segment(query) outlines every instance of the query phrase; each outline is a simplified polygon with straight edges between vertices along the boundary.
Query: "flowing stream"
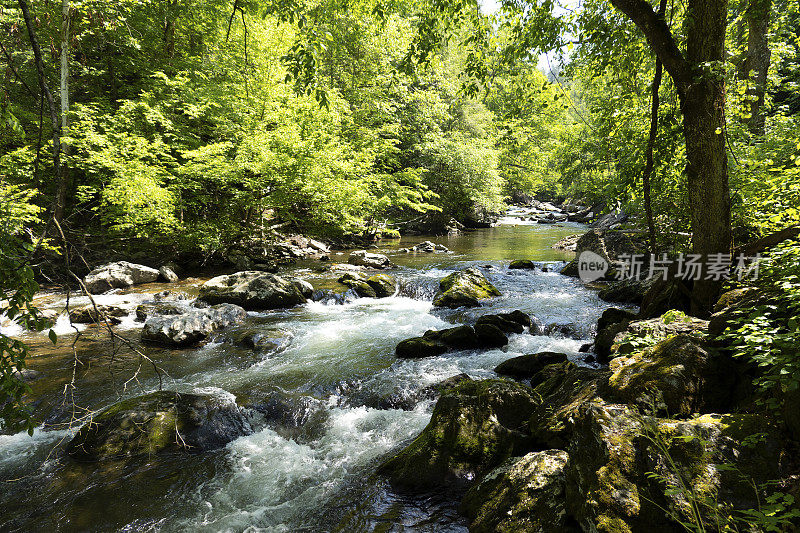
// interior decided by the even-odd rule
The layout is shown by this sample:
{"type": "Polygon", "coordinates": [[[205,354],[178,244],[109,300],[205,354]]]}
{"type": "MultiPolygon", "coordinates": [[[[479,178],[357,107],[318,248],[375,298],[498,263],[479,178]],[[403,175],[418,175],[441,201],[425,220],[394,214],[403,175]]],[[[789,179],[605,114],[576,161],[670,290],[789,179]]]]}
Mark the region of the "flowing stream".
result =
{"type": "MultiPolygon", "coordinates": [[[[575,280],[550,272],[507,269],[510,260],[529,259],[557,267],[569,255],[550,248],[558,238],[584,230],[577,224],[535,225],[510,215],[495,227],[452,237],[429,238],[450,248],[453,253],[405,254],[396,251],[428,239],[407,237],[379,249],[400,266],[393,273],[402,285],[397,295],[386,299],[348,298],[345,303],[315,302],[281,312],[251,313],[246,325],[223,331],[201,348],[177,350],[144,347],[148,356],[169,374],[162,378],[164,388],[235,396],[240,404],[258,407],[265,420],[254,434],[235,440],[223,449],[196,455],[157,456],[111,464],[77,464],[64,455],[63,447],[76,429],[68,423],[86,412],[72,410],[70,400],[89,409],[100,409],[122,398],[158,389],[159,379],[146,362],[135,380],[123,385],[139,366],[139,359],[110,341],[100,327],[85,326],[75,347],[82,363],[77,367],[78,389],[72,390],[74,329],[63,318],[56,326],[60,342],[53,348],[42,334],[24,333],[13,324],[2,324],[4,332],[18,335],[33,346],[30,367],[42,373],[31,385],[46,423],[33,434],[0,435],[0,531],[310,531],[466,531],[466,522],[458,516],[456,496],[445,492],[420,496],[397,494],[373,472],[382,459],[420,433],[429,420],[433,403],[416,395],[420,389],[462,372],[476,379],[496,377],[492,368],[509,357],[546,350],[561,351],[581,363],[580,345],[591,341],[593,326],[605,306],[594,293],[575,280]],[[565,325],[564,333],[553,336],[511,335],[508,347],[481,352],[461,351],[419,360],[397,360],[393,349],[400,340],[487,314],[517,309],[535,316],[545,324],[565,325]],[[481,308],[466,310],[434,310],[430,302],[439,279],[451,271],[477,265],[504,295],[481,308]],[[258,352],[232,343],[238,333],[260,331],[275,337],[282,352],[258,352]]],[[[125,306],[132,311],[116,329],[124,336],[139,339],[133,309],[161,289],[182,292],[191,298],[204,280],[191,278],[176,285],[150,285],[99,297],[97,302],[125,306]]],[[[321,263],[298,264],[295,272],[319,288],[334,288],[336,274],[318,271],[321,263]]],[[[63,307],[65,294],[48,294],[41,299],[44,306],[63,307]]],[[[87,303],[80,296],[72,296],[71,306],[87,303]]],[[[332,262],[345,262],[347,255],[332,255],[332,262]]]]}

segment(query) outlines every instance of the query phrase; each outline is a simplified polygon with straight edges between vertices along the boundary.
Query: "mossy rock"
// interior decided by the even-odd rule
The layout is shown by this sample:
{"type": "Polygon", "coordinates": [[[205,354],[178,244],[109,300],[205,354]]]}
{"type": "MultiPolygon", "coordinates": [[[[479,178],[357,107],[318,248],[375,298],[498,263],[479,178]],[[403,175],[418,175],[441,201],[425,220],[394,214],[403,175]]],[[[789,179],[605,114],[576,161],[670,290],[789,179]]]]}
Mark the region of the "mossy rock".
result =
{"type": "Polygon", "coordinates": [[[387,476],[394,486],[407,489],[424,490],[453,484],[465,485],[494,468],[510,457],[530,452],[530,437],[527,432],[527,420],[538,401],[529,387],[505,380],[464,381],[443,394],[436,404],[429,424],[413,442],[380,466],[379,473],[387,476]]]}
{"type": "Polygon", "coordinates": [[[547,450],[530,453],[520,458],[511,458],[487,475],[467,492],[461,503],[460,511],[472,520],[469,529],[471,533],[515,533],[528,531],[546,533],[557,533],[578,532],[567,524],[565,493],[565,471],[569,458],[567,452],[560,450],[547,450]]]}
{"type": "Polygon", "coordinates": [[[365,275],[358,273],[344,273],[337,281],[355,291],[358,296],[369,298],[377,298],[377,293],[374,287],[368,283],[367,278],[365,275]]]}
{"type": "Polygon", "coordinates": [[[229,303],[238,305],[248,310],[273,309],[290,307],[307,302],[303,288],[297,283],[268,272],[256,271],[242,271],[234,274],[215,277],[208,281],[200,287],[198,300],[211,304],[229,303]]]}
{"type": "Polygon", "coordinates": [[[424,338],[441,343],[453,348],[460,349],[480,348],[481,344],[473,326],[467,325],[463,325],[452,328],[448,328],[443,330],[429,330],[424,334],[424,338]]]}
{"type": "Polygon", "coordinates": [[[493,324],[485,323],[477,323],[474,327],[479,340],[482,346],[493,348],[498,348],[508,344],[508,338],[502,330],[493,324]]]}
{"type": "Polygon", "coordinates": [[[550,352],[539,352],[541,353],[528,354],[512,358],[505,361],[496,366],[494,370],[498,374],[508,376],[519,379],[526,379],[530,378],[542,370],[545,366],[554,364],[567,362],[567,355],[562,353],[550,352]]]}
{"type": "Polygon", "coordinates": [[[644,408],[656,407],[662,414],[687,416],[696,413],[724,411],[730,408],[736,399],[735,394],[742,379],[733,360],[715,351],[701,340],[689,335],[678,335],[627,356],[616,357],[610,361],[609,395],[612,400],[638,405],[644,408]]]}
{"type": "Polygon", "coordinates": [[[475,307],[480,305],[482,300],[501,295],[500,291],[489,282],[480,270],[473,267],[448,275],[440,281],[440,290],[434,298],[433,305],[439,307],[455,308],[460,307],[475,307]]]}
{"type": "Polygon", "coordinates": [[[752,415],[705,415],[686,420],[647,418],[628,406],[608,404],[597,400],[586,404],[574,416],[573,438],[568,449],[570,459],[567,469],[567,510],[585,530],[611,533],[647,531],[668,532],[683,530],[676,520],[692,523],[689,499],[697,500],[706,531],[716,531],[716,519],[740,510],[756,508],[765,495],[752,487],[783,476],[781,458],[783,453],[775,432],[763,417],[752,415]],[[763,440],[757,443],[747,436],[761,433],[763,440]],[[709,509],[720,509],[720,516],[713,516],[709,509]]]}
{"type": "Polygon", "coordinates": [[[524,325],[521,323],[506,317],[510,315],[506,315],[488,314],[490,315],[485,315],[478,318],[475,325],[477,326],[481,324],[490,324],[496,327],[504,333],[523,333],[524,329],[524,325]]]}
{"type": "Polygon", "coordinates": [[[530,260],[513,260],[509,265],[509,269],[529,270],[533,270],[537,267],[534,262],[530,260]]]}
{"type": "Polygon", "coordinates": [[[377,274],[368,278],[366,281],[376,294],[376,296],[380,298],[393,296],[396,291],[397,283],[394,277],[384,274],[377,274]]]}
{"type": "Polygon", "coordinates": [[[151,455],[170,450],[194,453],[219,448],[239,437],[252,432],[248,422],[232,400],[209,395],[186,394],[169,391],[161,391],[119,402],[94,417],[82,427],[67,446],[67,454],[77,461],[103,461],[145,455],[151,455]]]}
{"type": "Polygon", "coordinates": [[[395,352],[396,356],[401,358],[410,359],[429,357],[443,354],[448,350],[447,346],[438,341],[422,337],[414,337],[400,342],[396,347],[395,352]]]}
{"type": "Polygon", "coordinates": [[[545,365],[533,379],[534,392],[542,400],[532,413],[529,422],[529,430],[536,443],[541,447],[564,448],[571,439],[571,426],[569,422],[586,403],[605,393],[609,374],[608,372],[585,367],[580,367],[570,362],[545,365]]]}

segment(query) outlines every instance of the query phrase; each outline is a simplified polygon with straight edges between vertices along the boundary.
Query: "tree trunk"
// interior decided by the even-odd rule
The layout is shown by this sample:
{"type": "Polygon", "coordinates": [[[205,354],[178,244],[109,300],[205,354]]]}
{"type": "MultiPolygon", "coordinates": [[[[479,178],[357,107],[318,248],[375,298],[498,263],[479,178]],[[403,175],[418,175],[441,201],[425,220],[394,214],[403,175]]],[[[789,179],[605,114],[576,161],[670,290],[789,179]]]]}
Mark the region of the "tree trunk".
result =
{"type": "MultiPolygon", "coordinates": [[[[731,250],[730,202],[724,120],[725,90],[723,67],[727,17],[727,0],[689,0],[687,14],[687,60],[693,67],[693,77],[683,93],[682,104],[687,160],[687,175],[693,235],[692,251],[708,260],[708,255],[717,253],[728,254],[731,250]]],[[[721,281],[700,279],[693,286],[693,313],[706,314],[713,306],[721,288],[721,281]]]]}
{"type": "MultiPolygon", "coordinates": [[[[645,35],[650,45],[674,81],[681,101],[687,157],[687,175],[693,235],[692,251],[707,258],[711,254],[719,253],[726,254],[731,250],[730,201],[728,179],[724,116],[725,90],[723,66],[727,19],[727,0],[689,0],[686,15],[686,56],[684,57],[663,18],[655,13],[650,3],[645,0],[611,0],[612,4],[629,17],[645,35]]],[[[722,282],[702,279],[693,284],[693,312],[698,315],[707,314],[715,302],[722,282]]]]}
{"type": "Polygon", "coordinates": [[[66,195],[66,183],[62,174],[60,161],[61,151],[61,126],[59,122],[59,113],[46,81],[43,58],[27,0],[17,0],[23,15],[34,56],[40,90],[49,107],[51,120],[53,143],[53,158],[54,172],[58,182],[56,196],[53,207],[53,212],[55,220],[60,223],[63,218],[64,206],[66,195]]]}
{"type": "MultiPolygon", "coordinates": [[[[69,110],[70,105],[69,94],[69,49],[70,27],[70,0],[62,0],[61,43],[61,51],[60,90],[61,116],[61,131],[62,135],[68,130],[69,110]]],[[[63,211],[66,205],[66,198],[69,187],[69,181],[68,166],[62,162],[62,169],[61,184],[58,195],[58,205],[60,205],[62,210],[61,214],[63,217],[63,211]]],[[[62,140],[61,150],[64,157],[68,157],[70,153],[70,146],[62,140]]],[[[61,216],[57,219],[61,222],[61,216]]]]}
{"type": "Polygon", "coordinates": [[[763,111],[767,78],[771,56],[767,34],[769,26],[770,14],[773,0],[752,0],[745,14],[748,29],[747,48],[747,53],[743,68],[744,78],[748,80],[753,84],[747,90],[749,114],[744,120],[752,135],[763,136],[765,132],[765,116],[763,111]]]}
{"type": "MultiPolygon", "coordinates": [[[[662,79],[662,73],[663,69],[661,61],[657,56],[651,94],[651,118],[649,135],[646,153],[646,162],[643,174],[643,191],[650,244],[650,250],[652,254],[657,254],[655,222],[652,209],[651,188],[650,180],[654,165],[654,159],[653,154],[658,128],[659,92],[662,79]]],[[[666,0],[660,0],[658,15],[663,17],[666,9],[666,0]]]]}

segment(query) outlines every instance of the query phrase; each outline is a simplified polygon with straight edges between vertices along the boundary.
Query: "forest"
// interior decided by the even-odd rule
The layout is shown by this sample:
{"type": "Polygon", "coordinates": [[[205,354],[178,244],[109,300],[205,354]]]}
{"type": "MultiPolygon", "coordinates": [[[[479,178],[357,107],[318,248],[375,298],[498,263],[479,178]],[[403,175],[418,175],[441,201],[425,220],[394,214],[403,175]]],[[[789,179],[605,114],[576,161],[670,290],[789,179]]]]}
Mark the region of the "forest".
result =
{"type": "Polygon", "coordinates": [[[0,5],[0,504],[0,529],[78,531],[667,531],[800,531],[800,2],[773,0],[1,0],[0,5]],[[17,500],[21,491],[38,491],[47,512],[17,500]],[[603,269],[587,279],[588,256],[603,269]],[[687,257],[696,258],[697,275],[689,280],[687,257]]]}

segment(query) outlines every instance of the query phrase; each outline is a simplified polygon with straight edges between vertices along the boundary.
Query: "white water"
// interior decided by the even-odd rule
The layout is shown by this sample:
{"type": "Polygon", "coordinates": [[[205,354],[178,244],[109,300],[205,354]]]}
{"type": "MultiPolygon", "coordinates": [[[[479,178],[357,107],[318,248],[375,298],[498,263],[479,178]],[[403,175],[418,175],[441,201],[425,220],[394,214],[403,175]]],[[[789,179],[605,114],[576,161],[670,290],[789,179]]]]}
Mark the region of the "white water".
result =
{"type": "MultiPolygon", "coordinates": [[[[170,386],[183,390],[208,391],[254,405],[276,396],[311,406],[311,413],[298,429],[269,423],[253,434],[234,441],[224,450],[176,463],[182,472],[167,493],[157,493],[161,486],[132,478],[113,489],[103,486],[101,472],[94,472],[91,486],[80,485],[50,493],[50,480],[62,479],[69,468],[45,459],[56,443],[68,433],[37,431],[32,439],[23,434],[0,438],[0,474],[5,478],[27,472],[34,486],[44,487],[39,501],[59,501],[67,507],[72,498],[81,498],[80,513],[91,516],[97,529],[192,531],[330,531],[356,504],[364,532],[386,524],[387,516],[413,531],[465,530],[463,521],[450,517],[447,506],[411,500],[390,493],[372,473],[379,461],[417,435],[430,420],[431,401],[420,402],[411,410],[377,408],[380,399],[391,396],[413,400],[415,391],[462,372],[476,379],[495,377],[493,367],[512,356],[541,351],[560,351],[580,363],[579,347],[591,339],[593,326],[604,306],[595,293],[556,273],[507,270],[507,261],[481,260],[459,253],[445,257],[432,255],[426,268],[402,268],[395,273],[407,283],[429,285],[456,269],[479,265],[504,295],[484,307],[466,310],[433,310],[430,301],[398,296],[384,299],[358,299],[340,306],[312,303],[281,312],[251,313],[247,328],[280,332],[291,338],[290,346],[278,355],[249,352],[226,342],[227,331],[202,348],[167,356],[177,371],[170,386]],[[419,360],[397,360],[393,349],[400,340],[472,320],[483,314],[519,309],[535,316],[544,323],[573,324],[579,338],[513,335],[505,348],[486,351],[461,351],[419,360]],[[128,510],[108,516],[102,502],[119,498],[139,502],[128,510]],[[199,464],[214,465],[208,474],[193,473],[199,464]]],[[[99,304],[129,306],[131,313],[119,327],[133,331],[142,325],[133,321],[133,309],[149,295],[116,294],[96,299],[99,304]]],[[[66,530],[78,529],[78,519],[68,512],[51,517],[66,530]]],[[[165,468],[153,460],[142,466],[146,478],[165,468]]],[[[41,519],[31,508],[31,522],[21,521],[23,528],[41,519]]],[[[98,408],[115,401],[110,397],[98,399],[98,408]]],[[[515,231],[541,231],[532,227],[518,227],[515,231]]]]}

